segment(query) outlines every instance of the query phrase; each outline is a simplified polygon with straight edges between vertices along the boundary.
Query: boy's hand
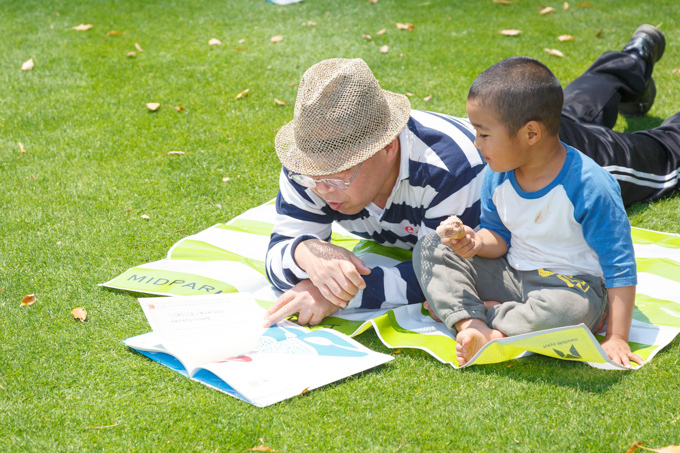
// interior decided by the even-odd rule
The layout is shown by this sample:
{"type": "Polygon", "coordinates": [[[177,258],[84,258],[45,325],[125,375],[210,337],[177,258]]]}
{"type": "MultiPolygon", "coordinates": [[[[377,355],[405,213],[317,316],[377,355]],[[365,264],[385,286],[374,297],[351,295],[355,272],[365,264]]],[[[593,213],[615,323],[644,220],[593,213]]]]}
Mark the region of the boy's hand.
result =
{"type": "Polygon", "coordinates": [[[483,245],[482,240],[473,229],[467,226],[464,226],[466,234],[464,238],[456,240],[449,237],[445,238],[442,240],[444,244],[448,246],[456,253],[463,258],[471,258],[479,253],[483,245]]]}
{"type": "Polygon", "coordinates": [[[640,365],[644,364],[644,360],[638,355],[631,352],[628,342],[623,339],[615,337],[605,337],[601,344],[602,347],[612,361],[623,365],[627,367],[631,367],[630,361],[633,361],[640,365]]]}
{"type": "Polygon", "coordinates": [[[627,286],[625,287],[613,287],[607,289],[610,310],[609,311],[609,318],[605,337],[601,344],[610,359],[617,363],[630,367],[630,359],[641,365],[644,364],[644,360],[639,356],[632,353],[627,340],[631,323],[635,297],[635,286],[627,286]]]}

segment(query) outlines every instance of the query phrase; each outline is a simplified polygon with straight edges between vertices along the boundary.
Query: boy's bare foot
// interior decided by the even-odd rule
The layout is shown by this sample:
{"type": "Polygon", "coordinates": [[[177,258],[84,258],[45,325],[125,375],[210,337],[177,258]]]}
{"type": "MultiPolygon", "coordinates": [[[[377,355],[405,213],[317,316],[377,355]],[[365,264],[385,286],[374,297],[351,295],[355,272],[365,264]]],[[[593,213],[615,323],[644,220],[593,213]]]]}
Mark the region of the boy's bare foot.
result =
{"type": "Polygon", "coordinates": [[[424,307],[429,313],[432,319],[437,322],[441,322],[441,320],[434,311],[431,307],[427,301],[425,301],[423,305],[424,307]]]}
{"type": "Polygon", "coordinates": [[[459,365],[462,366],[469,362],[481,348],[494,339],[504,338],[505,336],[502,332],[488,327],[485,322],[478,319],[467,319],[455,324],[458,331],[456,338],[456,354],[459,365]]]}
{"type": "Polygon", "coordinates": [[[500,305],[501,305],[501,303],[496,301],[485,301],[484,304],[487,309],[489,309],[495,306],[500,305]]]}

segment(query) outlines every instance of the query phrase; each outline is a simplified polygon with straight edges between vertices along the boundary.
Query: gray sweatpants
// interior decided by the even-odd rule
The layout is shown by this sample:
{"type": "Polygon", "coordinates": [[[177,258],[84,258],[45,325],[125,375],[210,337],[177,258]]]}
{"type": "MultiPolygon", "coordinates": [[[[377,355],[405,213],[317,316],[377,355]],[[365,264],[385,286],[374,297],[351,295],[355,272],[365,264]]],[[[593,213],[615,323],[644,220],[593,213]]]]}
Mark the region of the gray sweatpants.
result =
{"type": "Polygon", "coordinates": [[[603,278],[589,275],[565,276],[541,269],[530,271],[518,271],[511,267],[505,257],[497,259],[487,259],[476,256],[471,259],[463,259],[442,242],[435,233],[420,239],[413,252],[413,264],[427,301],[447,327],[455,332],[455,322],[470,318],[484,320],[486,324],[508,336],[523,334],[540,330],[584,323],[594,332],[604,319],[607,306],[607,295],[603,278]],[[502,304],[489,309],[485,308],[484,301],[496,301],[502,304]]]}

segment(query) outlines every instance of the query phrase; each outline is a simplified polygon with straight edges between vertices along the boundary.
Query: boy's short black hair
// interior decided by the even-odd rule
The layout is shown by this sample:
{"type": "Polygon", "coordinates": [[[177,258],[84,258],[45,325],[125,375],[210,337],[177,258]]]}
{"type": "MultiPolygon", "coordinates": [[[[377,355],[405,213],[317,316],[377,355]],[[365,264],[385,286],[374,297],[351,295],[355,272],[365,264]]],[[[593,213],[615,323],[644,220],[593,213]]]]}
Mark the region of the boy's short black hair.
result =
{"type": "Polygon", "coordinates": [[[519,56],[506,59],[490,67],[481,73],[473,82],[468,95],[468,99],[479,103],[481,107],[493,110],[499,121],[504,124],[510,135],[515,135],[520,128],[530,121],[537,121],[543,124],[549,134],[558,135],[563,101],[563,92],[559,81],[546,65],[532,58],[519,56]]]}

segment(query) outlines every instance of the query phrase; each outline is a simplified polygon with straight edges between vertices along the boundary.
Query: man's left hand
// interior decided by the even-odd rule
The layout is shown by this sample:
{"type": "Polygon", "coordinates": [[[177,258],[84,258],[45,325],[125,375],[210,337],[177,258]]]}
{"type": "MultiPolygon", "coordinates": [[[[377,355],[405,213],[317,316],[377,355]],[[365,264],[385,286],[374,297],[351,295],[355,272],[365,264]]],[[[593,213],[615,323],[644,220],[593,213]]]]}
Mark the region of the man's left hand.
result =
{"type": "Polygon", "coordinates": [[[322,320],[338,311],[340,307],[332,303],[322,296],[318,288],[308,279],[300,282],[280,296],[274,304],[265,314],[264,327],[268,327],[275,324],[293,314],[299,312],[298,323],[302,325],[316,325],[320,324],[322,320]]]}

